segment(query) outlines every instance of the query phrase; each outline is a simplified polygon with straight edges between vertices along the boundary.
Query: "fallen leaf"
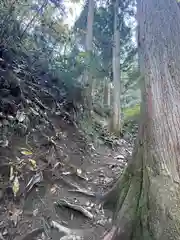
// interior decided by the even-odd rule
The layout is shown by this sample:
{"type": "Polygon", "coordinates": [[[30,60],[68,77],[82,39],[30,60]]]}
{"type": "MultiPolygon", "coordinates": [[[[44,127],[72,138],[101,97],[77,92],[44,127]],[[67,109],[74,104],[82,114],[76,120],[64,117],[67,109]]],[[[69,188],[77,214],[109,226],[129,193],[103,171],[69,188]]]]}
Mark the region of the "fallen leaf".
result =
{"type": "Polygon", "coordinates": [[[29,161],[34,169],[38,168],[37,167],[36,161],[33,159],[29,159],[29,161]]]}
{"type": "Polygon", "coordinates": [[[33,211],[33,216],[37,216],[37,215],[39,211],[40,210],[36,209],[34,210],[33,211]]]}
{"type": "Polygon", "coordinates": [[[19,181],[17,176],[16,176],[13,182],[13,184],[12,189],[15,197],[16,197],[18,192],[20,188],[20,186],[19,181]]]}
{"type": "Polygon", "coordinates": [[[50,190],[52,194],[55,194],[57,190],[57,186],[56,185],[52,187],[51,188],[50,190]]]}
{"type": "Polygon", "coordinates": [[[43,180],[43,176],[42,172],[39,172],[35,174],[30,180],[26,186],[27,192],[28,192],[32,189],[34,185],[42,181],[43,180]]]}
{"type": "Polygon", "coordinates": [[[17,111],[16,118],[19,122],[23,122],[25,120],[26,116],[24,112],[17,111]]]}
{"type": "Polygon", "coordinates": [[[13,172],[13,166],[11,166],[10,169],[10,178],[9,178],[11,182],[14,178],[14,173],[13,175],[14,170],[13,172]]]}
{"type": "Polygon", "coordinates": [[[34,115],[39,116],[39,113],[35,110],[32,108],[30,108],[30,109],[34,115]]]}
{"type": "Polygon", "coordinates": [[[28,156],[34,154],[32,152],[28,150],[23,150],[25,151],[21,151],[21,154],[28,156]]]}

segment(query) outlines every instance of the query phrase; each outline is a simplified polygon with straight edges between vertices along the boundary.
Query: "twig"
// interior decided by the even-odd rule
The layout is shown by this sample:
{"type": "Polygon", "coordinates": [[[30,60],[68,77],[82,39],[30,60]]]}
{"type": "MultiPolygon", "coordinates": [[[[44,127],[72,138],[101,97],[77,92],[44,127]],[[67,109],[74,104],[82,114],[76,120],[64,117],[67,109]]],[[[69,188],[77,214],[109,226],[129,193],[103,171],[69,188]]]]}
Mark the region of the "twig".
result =
{"type": "Polygon", "coordinates": [[[60,240],[79,240],[83,239],[83,233],[82,231],[78,229],[79,230],[73,230],[65,227],[58,223],[54,221],[51,222],[52,227],[56,228],[56,230],[57,228],[59,232],[62,232],[66,235],[62,237],[61,236],[60,240]],[[78,232],[79,234],[77,234],[78,232]],[[80,236],[78,235],[80,234],[80,236]]]}
{"type": "Polygon", "coordinates": [[[58,229],[59,232],[62,232],[66,235],[62,237],[61,236],[60,240],[79,240],[83,239],[83,231],[82,231],[78,229],[74,230],[67,228],[63,226],[57,222],[56,221],[52,221],[51,223],[52,227],[58,229]]]}
{"type": "Polygon", "coordinates": [[[95,193],[85,190],[87,189],[82,188],[78,188],[78,189],[67,190],[70,192],[76,192],[81,193],[85,195],[95,197],[95,193]]]}
{"type": "Polygon", "coordinates": [[[83,237],[81,236],[71,235],[67,235],[69,236],[64,236],[59,239],[61,240],[83,240],[83,237]]]}
{"type": "Polygon", "coordinates": [[[84,188],[79,187],[78,185],[67,180],[63,178],[61,178],[64,182],[70,186],[76,188],[74,189],[67,190],[70,192],[78,192],[83,194],[89,196],[95,197],[95,193],[91,191],[89,191],[84,188]]]}
{"type": "Polygon", "coordinates": [[[55,221],[51,221],[51,226],[56,229],[58,229],[59,232],[63,232],[64,234],[68,235],[72,234],[73,230],[66,227],[65,227],[59,223],[55,221]]]}
{"type": "Polygon", "coordinates": [[[72,229],[65,227],[59,223],[55,221],[51,221],[51,227],[56,229],[60,232],[64,233],[66,235],[62,237],[61,240],[71,240],[69,239],[78,240],[83,239],[83,235],[84,236],[88,234],[90,234],[94,232],[94,228],[90,229],[83,230],[79,229],[72,229]]]}

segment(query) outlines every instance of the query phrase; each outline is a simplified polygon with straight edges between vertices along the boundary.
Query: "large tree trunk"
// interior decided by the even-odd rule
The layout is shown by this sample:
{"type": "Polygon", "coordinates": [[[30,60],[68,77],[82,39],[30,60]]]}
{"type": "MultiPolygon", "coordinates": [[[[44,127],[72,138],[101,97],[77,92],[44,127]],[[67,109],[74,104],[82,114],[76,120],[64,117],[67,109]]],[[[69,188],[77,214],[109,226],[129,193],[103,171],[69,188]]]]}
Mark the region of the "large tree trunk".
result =
{"type": "Polygon", "coordinates": [[[121,131],[121,113],[120,96],[121,92],[120,85],[120,33],[118,17],[119,2],[120,1],[116,0],[114,6],[114,34],[113,53],[113,59],[112,63],[113,69],[113,86],[114,84],[113,93],[113,113],[111,125],[111,131],[117,134],[119,134],[121,131]]]}
{"type": "Polygon", "coordinates": [[[116,205],[113,227],[109,234],[103,239],[128,240],[180,240],[180,177],[179,173],[180,155],[180,51],[179,43],[180,37],[180,12],[176,0],[138,0],[138,7],[140,51],[143,62],[141,61],[144,78],[143,94],[141,109],[142,116],[138,136],[135,147],[132,160],[128,165],[125,171],[113,189],[106,196],[106,203],[111,203],[112,206],[116,205]]]}

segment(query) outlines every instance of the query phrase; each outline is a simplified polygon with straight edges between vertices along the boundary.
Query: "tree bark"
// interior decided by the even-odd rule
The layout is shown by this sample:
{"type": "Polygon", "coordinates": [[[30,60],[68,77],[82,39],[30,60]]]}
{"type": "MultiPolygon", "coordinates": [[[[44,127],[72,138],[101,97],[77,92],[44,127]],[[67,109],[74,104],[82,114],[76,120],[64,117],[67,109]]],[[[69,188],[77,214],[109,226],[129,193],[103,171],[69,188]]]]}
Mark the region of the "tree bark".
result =
{"type": "Polygon", "coordinates": [[[118,16],[119,2],[120,1],[116,0],[114,6],[114,34],[113,53],[112,65],[113,67],[113,86],[114,84],[113,93],[113,112],[111,126],[111,131],[117,134],[119,134],[121,131],[121,113],[120,96],[121,92],[120,85],[120,31],[118,21],[118,16]]]}
{"type": "Polygon", "coordinates": [[[106,107],[110,107],[111,105],[111,92],[110,85],[108,77],[105,77],[104,80],[104,98],[103,105],[106,107]]]}
{"type": "Polygon", "coordinates": [[[93,31],[94,13],[94,0],[88,0],[88,8],[87,25],[86,43],[86,51],[88,54],[87,60],[87,64],[84,75],[84,80],[87,85],[86,94],[85,93],[87,102],[86,105],[87,111],[90,113],[92,109],[92,101],[93,95],[92,97],[93,91],[93,83],[92,72],[90,68],[90,59],[92,55],[93,37],[93,31]]]}
{"type": "Polygon", "coordinates": [[[138,135],[132,159],[129,163],[124,173],[111,191],[105,195],[105,202],[114,206],[116,205],[112,230],[110,232],[108,240],[170,240],[180,240],[180,172],[179,170],[180,158],[180,83],[179,79],[180,73],[180,49],[179,45],[180,33],[180,12],[176,0],[138,0],[139,39],[140,43],[141,65],[141,70],[144,76],[144,84],[142,88],[141,121],[138,135]]]}

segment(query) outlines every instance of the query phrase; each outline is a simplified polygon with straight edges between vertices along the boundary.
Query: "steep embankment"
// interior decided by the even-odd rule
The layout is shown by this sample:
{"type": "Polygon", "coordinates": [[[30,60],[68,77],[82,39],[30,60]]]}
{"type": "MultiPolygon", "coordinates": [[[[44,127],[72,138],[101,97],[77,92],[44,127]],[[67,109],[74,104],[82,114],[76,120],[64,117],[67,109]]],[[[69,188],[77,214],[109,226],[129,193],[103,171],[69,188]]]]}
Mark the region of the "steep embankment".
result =
{"type": "Polygon", "coordinates": [[[125,141],[121,140],[116,141],[116,146],[112,149],[101,145],[95,149],[92,143],[87,143],[86,139],[73,121],[73,116],[67,112],[67,107],[72,106],[72,102],[68,101],[67,93],[62,88],[42,83],[43,78],[38,70],[32,67],[27,56],[23,56],[18,60],[16,57],[17,54],[7,49],[6,54],[1,54],[0,68],[1,80],[0,89],[1,93],[0,98],[0,124],[1,130],[0,165],[0,239],[31,240],[39,235],[39,239],[47,239],[50,237],[55,240],[64,235],[73,235],[75,234],[94,239],[99,239],[100,237],[111,222],[111,213],[104,214],[104,211],[94,198],[94,193],[98,191],[106,191],[126,164],[127,156],[131,154],[131,147],[125,141]],[[65,94],[60,94],[64,91],[65,94]],[[75,229],[78,231],[71,231],[75,229]]]}

